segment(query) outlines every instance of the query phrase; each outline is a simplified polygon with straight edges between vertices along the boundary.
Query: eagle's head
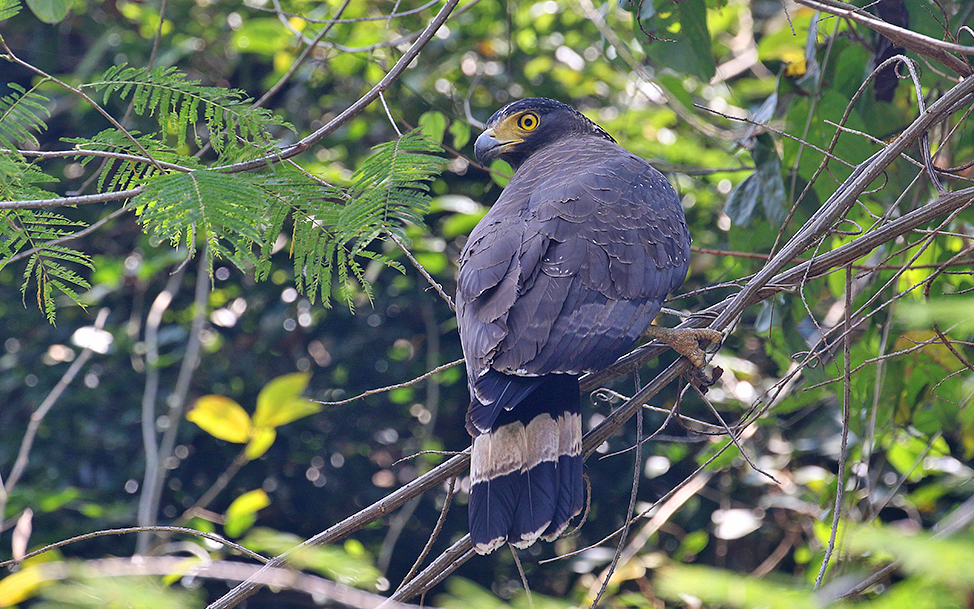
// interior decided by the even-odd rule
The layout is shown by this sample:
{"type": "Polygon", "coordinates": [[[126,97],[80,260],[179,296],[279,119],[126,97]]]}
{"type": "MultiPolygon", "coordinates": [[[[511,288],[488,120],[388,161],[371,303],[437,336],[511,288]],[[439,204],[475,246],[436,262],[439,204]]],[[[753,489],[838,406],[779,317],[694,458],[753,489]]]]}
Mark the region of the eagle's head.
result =
{"type": "Polygon", "coordinates": [[[484,165],[497,158],[507,161],[515,170],[534,152],[567,136],[580,135],[590,135],[614,141],[604,130],[572,107],[554,100],[543,98],[529,98],[510,103],[499,110],[487,121],[485,130],[477,139],[474,148],[478,162],[484,165]]]}

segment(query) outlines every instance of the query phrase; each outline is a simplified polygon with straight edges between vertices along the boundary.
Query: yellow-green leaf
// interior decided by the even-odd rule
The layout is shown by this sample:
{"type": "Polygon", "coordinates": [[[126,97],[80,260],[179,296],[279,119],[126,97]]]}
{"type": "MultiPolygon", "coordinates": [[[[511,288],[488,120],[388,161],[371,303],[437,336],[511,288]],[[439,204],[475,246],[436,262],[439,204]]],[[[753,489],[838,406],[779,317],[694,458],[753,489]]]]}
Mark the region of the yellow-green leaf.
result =
{"type": "Polygon", "coordinates": [[[48,581],[49,577],[45,576],[42,570],[43,566],[37,564],[24,567],[0,581],[0,607],[9,607],[21,603],[34,596],[39,588],[48,581]]]}
{"type": "Polygon", "coordinates": [[[208,433],[216,438],[236,443],[243,443],[249,440],[253,427],[250,417],[238,403],[228,397],[216,395],[207,395],[198,399],[192,409],[186,415],[187,419],[196,424],[208,433]]]}
{"type": "Polygon", "coordinates": [[[260,488],[245,493],[233,501],[225,513],[226,520],[224,530],[226,534],[232,537],[236,537],[240,535],[252,526],[256,520],[256,515],[258,511],[270,505],[270,500],[266,492],[260,488]]]}
{"type": "Polygon", "coordinates": [[[300,545],[301,539],[295,535],[258,527],[248,531],[243,543],[250,549],[275,555],[288,552],[288,565],[297,568],[315,571],[343,584],[366,587],[373,586],[381,575],[374,565],[374,559],[359,542],[351,544],[309,547],[300,545]]]}
{"type": "Polygon", "coordinates": [[[266,452],[276,439],[276,432],[274,428],[266,427],[257,427],[253,429],[253,434],[245,449],[245,455],[248,460],[253,460],[258,458],[266,452]]]}
{"type": "Polygon", "coordinates": [[[321,410],[321,405],[299,396],[307,386],[310,379],[310,373],[301,372],[284,375],[271,380],[261,391],[258,396],[256,410],[254,416],[254,426],[262,428],[276,428],[321,410]]]}

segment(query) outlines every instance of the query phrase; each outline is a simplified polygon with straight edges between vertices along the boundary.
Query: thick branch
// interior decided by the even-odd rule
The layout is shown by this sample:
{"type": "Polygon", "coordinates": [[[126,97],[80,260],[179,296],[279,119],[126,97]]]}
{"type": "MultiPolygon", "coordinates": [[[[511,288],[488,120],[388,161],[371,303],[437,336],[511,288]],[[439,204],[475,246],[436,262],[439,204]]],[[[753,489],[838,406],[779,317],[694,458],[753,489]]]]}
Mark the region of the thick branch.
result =
{"type": "Polygon", "coordinates": [[[863,25],[881,34],[897,45],[931,58],[943,64],[961,76],[966,77],[973,75],[969,64],[951,53],[974,55],[974,47],[964,46],[935,39],[889,23],[864,11],[858,7],[834,0],[795,0],[799,3],[819,11],[845,18],[863,25]]]}

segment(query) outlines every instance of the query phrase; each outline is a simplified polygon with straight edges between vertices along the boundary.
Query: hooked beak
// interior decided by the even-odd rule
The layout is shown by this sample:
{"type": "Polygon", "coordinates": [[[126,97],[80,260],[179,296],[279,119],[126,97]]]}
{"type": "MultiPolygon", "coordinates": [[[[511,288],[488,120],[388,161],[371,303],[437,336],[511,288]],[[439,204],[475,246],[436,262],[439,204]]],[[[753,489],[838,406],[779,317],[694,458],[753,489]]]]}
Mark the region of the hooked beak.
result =
{"type": "Polygon", "coordinates": [[[482,133],[477,139],[474,146],[474,150],[477,161],[482,165],[486,165],[487,163],[500,155],[502,143],[495,139],[495,134],[493,128],[489,128],[482,133]]]}

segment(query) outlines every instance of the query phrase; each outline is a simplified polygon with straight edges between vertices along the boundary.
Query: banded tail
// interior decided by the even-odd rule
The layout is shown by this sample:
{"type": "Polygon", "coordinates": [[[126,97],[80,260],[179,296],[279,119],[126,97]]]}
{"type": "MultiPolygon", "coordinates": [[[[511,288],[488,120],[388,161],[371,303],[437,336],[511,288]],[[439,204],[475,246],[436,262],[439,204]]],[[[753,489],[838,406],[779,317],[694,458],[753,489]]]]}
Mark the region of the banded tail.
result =
{"type": "Polygon", "coordinates": [[[476,551],[480,554],[488,554],[508,542],[519,548],[529,547],[539,538],[554,541],[582,509],[584,496],[582,470],[580,401],[577,378],[571,375],[555,374],[539,377],[511,377],[492,371],[487,382],[502,386],[499,397],[491,404],[472,403],[468,416],[468,429],[474,438],[471,462],[472,483],[469,501],[470,534],[476,551]]]}

